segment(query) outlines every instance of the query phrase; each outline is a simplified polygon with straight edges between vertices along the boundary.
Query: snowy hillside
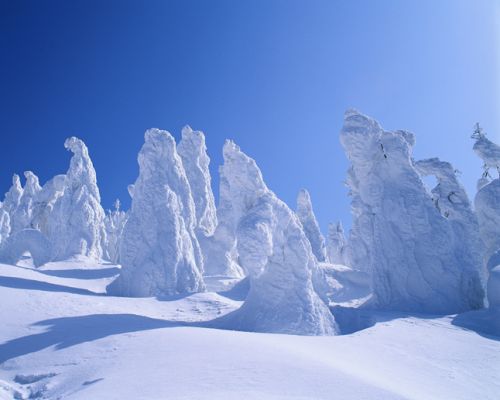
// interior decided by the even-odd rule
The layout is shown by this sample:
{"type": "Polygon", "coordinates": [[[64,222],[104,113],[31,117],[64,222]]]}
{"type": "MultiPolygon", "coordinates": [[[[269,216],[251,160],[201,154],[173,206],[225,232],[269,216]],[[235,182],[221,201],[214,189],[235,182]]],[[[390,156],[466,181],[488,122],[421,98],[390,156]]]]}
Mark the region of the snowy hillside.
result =
{"type": "Polygon", "coordinates": [[[220,294],[209,292],[168,299],[111,297],[101,295],[107,284],[119,271],[114,265],[91,266],[83,262],[49,263],[36,272],[31,268],[0,265],[0,294],[3,326],[0,332],[0,398],[79,399],[401,399],[497,399],[500,389],[500,340],[454,325],[454,316],[432,318],[386,313],[377,314],[378,324],[350,335],[322,337],[248,333],[205,328],[201,322],[220,316],[239,307],[240,302],[220,294]]]}

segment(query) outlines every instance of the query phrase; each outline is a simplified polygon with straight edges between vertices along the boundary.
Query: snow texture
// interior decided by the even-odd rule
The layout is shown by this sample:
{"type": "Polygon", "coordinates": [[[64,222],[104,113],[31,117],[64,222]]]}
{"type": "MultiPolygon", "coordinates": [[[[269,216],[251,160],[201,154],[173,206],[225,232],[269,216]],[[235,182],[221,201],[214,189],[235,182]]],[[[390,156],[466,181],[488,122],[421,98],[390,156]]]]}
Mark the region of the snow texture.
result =
{"type": "Polygon", "coordinates": [[[317,260],[322,262],[326,260],[326,255],[325,240],[321,232],[313,210],[310,196],[308,191],[304,189],[301,189],[298,194],[297,201],[296,213],[303,227],[305,233],[311,245],[313,253],[317,259],[317,260]]]}
{"type": "Polygon", "coordinates": [[[108,287],[108,293],[117,295],[137,297],[164,296],[202,291],[204,287],[202,276],[203,262],[195,232],[196,220],[195,207],[187,177],[180,157],[177,152],[174,138],[168,132],[150,128],[145,134],[145,142],[138,156],[139,168],[139,176],[134,184],[132,204],[128,220],[124,228],[120,251],[120,258],[122,269],[120,276],[108,287]]]}
{"type": "Polygon", "coordinates": [[[250,280],[250,289],[245,301],[241,308],[223,318],[220,322],[222,327],[244,331],[282,333],[306,335],[331,335],[337,333],[337,326],[327,306],[316,292],[313,283],[313,275],[319,268],[309,242],[295,213],[271,191],[266,187],[261,173],[254,160],[245,155],[232,141],[226,141],[224,148],[224,172],[225,182],[232,199],[233,221],[235,227],[237,252],[242,267],[248,272],[250,280]]]}
{"type": "Polygon", "coordinates": [[[346,242],[343,227],[340,221],[336,223],[330,223],[328,227],[328,231],[326,248],[327,258],[330,263],[337,264],[346,265],[346,242]]]}
{"type": "MultiPolygon", "coordinates": [[[[467,234],[460,235],[460,227],[467,225],[467,204],[459,193],[455,197],[463,203],[447,205],[453,212],[452,220],[445,217],[435,205],[412,162],[411,151],[415,141],[411,133],[404,131],[385,132],[377,122],[351,109],[346,114],[340,137],[341,142],[352,165],[348,173],[348,185],[352,194],[353,230],[350,239],[350,264],[353,268],[371,271],[374,291],[370,306],[381,309],[433,313],[454,313],[483,307],[484,292],[481,279],[481,265],[477,264],[473,243],[467,243],[467,234]]],[[[445,180],[451,177],[439,176],[445,180]]],[[[454,187],[452,182],[445,181],[454,187]]]]}

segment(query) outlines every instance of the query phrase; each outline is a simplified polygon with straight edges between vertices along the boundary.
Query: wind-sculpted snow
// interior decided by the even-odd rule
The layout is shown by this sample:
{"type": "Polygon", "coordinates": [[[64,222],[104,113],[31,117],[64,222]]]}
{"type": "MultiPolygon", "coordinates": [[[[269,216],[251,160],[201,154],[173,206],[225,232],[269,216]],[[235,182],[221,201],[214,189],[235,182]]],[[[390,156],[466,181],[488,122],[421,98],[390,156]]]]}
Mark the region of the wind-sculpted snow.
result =
{"type": "Polygon", "coordinates": [[[100,203],[100,196],[97,184],[95,171],[86,146],[79,138],[71,137],[65,141],[65,148],[73,152],[69,168],[63,182],[57,177],[51,182],[47,188],[44,201],[54,202],[52,210],[47,218],[45,227],[42,231],[54,245],[55,259],[62,260],[77,256],[84,256],[99,260],[103,256],[102,243],[105,237],[104,224],[104,211],[100,203]]]}
{"type": "Polygon", "coordinates": [[[238,278],[251,271],[243,271],[238,262],[238,255],[236,247],[236,230],[238,222],[247,208],[246,200],[269,190],[264,182],[260,171],[252,159],[235,156],[237,147],[232,141],[226,141],[223,150],[224,164],[220,167],[219,190],[219,204],[217,210],[218,225],[207,246],[205,269],[207,275],[224,276],[238,278]]]}
{"type": "Polygon", "coordinates": [[[498,265],[490,271],[489,276],[487,288],[488,301],[490,309],[500,311],[500,265],[498,265]]]}
{"type": "Polygon", "coordinates": [[[32,171],[27,171],[24,173],[26,180],[26,182],[21,195],[18,206],[12,211],[11,218],[11,232],[15,233],[27,228],[32,228],[31,222],[32,222],[34,208],[35,206],[36,198],[41,190],[38,177],[32,171]]]}
{"type": "Polygon", "coordinates": [[[296,212],[299,219],[302,224],[306,236],[311,244],[312,250],[318,261],[324,262],[326,258],[325,240],[321,232],[313,210],[310,196],[307,190],[303,189],[299,191],[297,199],[297,205],[296,212]]]}
{"type": "Polygon", "coordinates": [[[52,260],[52,245],[48,239],[39,231],[34,229],[24,229],[9,236],[0,246],[0,260],[5,263],[15,265],[21,258],[25,252],[29,252],[33,260],[33,264],[37,267],[42,265],[52,260]]]}
{"type": "Polygon", "coordinates": [[[236,249],[241,265],[250,276],[250,292],[241,308],[220,320],[222,326],[231,329],[250,331],[312,335],[327,335],[337,333],[337,328],[334,319],[327,306],[316,292],[313,283],[313,274],[319,269],[310,244],[295,213],[271,191],[267,187],[262,179],[262,175],[254,160],[245,155],[234,143],[227,141],[224,147],[224,165],[223,169],[227,193],[232,195],[233,202],[226,208],[232,210],[232,224],[236,227],[235,232],[236,249]]]}
{"type": "Polygon", "coordinates": [[[212,235],[217,225],[217,220],[215,202],[211,186],[211,178],[209,168],[210,159],[207,153],[204,134],[200,131],[193,131],[188,125],[182,129],[182,138],[178,145],[177,149],[182,161],[190,186],[195,206],[197,222],[197,229],[201,231],[205,236],[212,235]]]}
{"type": "Polygon", "coordinates": [[[475,152],[482,158],[485,163],[485,172],[478,183],[478,191],[474,200],[479,226],[480,234],[485,247],[484,259],[486,264],[490,267],[496,266],[490,264],[489,260],[496,251],[500,249],[500,178],[492,179],[488,171],[489,167],[500,165],[500,148],[494,143],[488,140],[480,131],[473,136],[476,140],[474,147],[475,152]]]}
{"type": "Polygon", "coordinates": [[[120,246],[123,234],[124,227],[129,215],[124,211],[120,210],[120,202],[117,198],[115,202],[115,209],[107,212],[104,222],[106,233],[106,240],[104,245],[106,257],[108,259],[114,264],[118,264],[120,260],[119,256],[120,252],[120,246]]]}
{"type": "Polygon", "coordinates": [[[346,241],[342,224],[339,222],[334,224],[330,223],[328,227],[328,231],[326,248],[327,256],[328,261],[333,264],[339,264],[346,265],[346,241]]]}
{"type": "Polygon", "coordinates": [[[23,192],[23,188],[22,188],[19,176],[16,174],[14,174],[12,180],[12,185],[9,190],[5,195],[4,200],[2,204],[2,208],[11,215],[12,215],[15,210],[19,205],[20,200],[23,192]]]}
{"type": "Polygon", "coordinates": [[[9,213],[0,206],[0,244],[7,239],[7,238],[10,234],[11,229],[10,224],[10,218],[9,213]]]}
{"type": "Polygon", "coordinates": [[[50,180],[46,182],[38,193],[36,197],[32,215],[32,219],[31,223],[32,227],[41,231],[49,238],[57,238],[59,234],[59,224],[53,219],[57,218],[57,214],[53,212],[54,208],[60,197],[64,195],[66,183],[66,175],[57,175],[50,180]]]}
{"type": "Polygon", "coordinates": [[[196,220],[195,208],[186,174],[180,157],[177,152],[174,139],[168,132],[150,128],[145,134],[145,142],[138,156],[139,168],[139,176],[134,185],[132,203],[128,220],[124,228],[120,250],[121,274],[108,288],[108,293],[118,295],[138,297],[170,295],[202,291],[204,287],[202,272],[203,261],[195,234],[196,220]]]}
{"type": "Polygon", "coordinates": [[[489,169],[494,167],[497,171],[497,173],[500,172],[500,146],[499,146],[488,139],[482,130],[478,125],[476,130],[472,137],[476,140],[473,149],[476,154],[482,159],[484,163],[483,167],[484,171],[483,177],[486,178],[490,177],[489,169]]]}
{"type": "Polygon", "coordinates": [[[432,158],[418,161],[414,164],[417,171],[423,176],[433,176],[437,179],[437,184],[431,191],[432,199],[436,207],[440,212],[449,222],[454,232],[454,237],[458,244],[457,249],[462,260],[462,265],[469,266],[471,271],[477,269],[480,273],[482,281],[486,282],[485,272],[483,266],[483,244],[480,238],[478,219],[472,208],[465,190],[458,180],[457,175],[457,171],[450,163],[442,161],[437,158],[432,158]]]}
{"type": "MultiPolygon", "coordinates": [[[[469,232],[460,232],[467,225],[470,208],[451,179],[439,176],[445,183],[440,186],[451,185],[457,193],[451,196],[449,207],[451,219],[443,215],[433,202],[411,160],[411,149],[415,142],[412,134],[404,131],[387,132],[383,130],[377,122],[355,111],[348,111],[345,116],[344,125],[340,136],[342,144],[352,165],[348,174],[348,184],[352,195],[353,231],[349,242],[351,267],[371,271],[374,291],[371,306],[382,309],[436,313],[454,313],[483,307],[484,293],[480,277],[481,265],[477,264],[473,243],[467,243],[469,232]],[[456,205],[451,201],[462,201],[456,205]]],[[[444,197],[440,202],[448,201],[449,193],[439,187],[435,192],[444,197]]]]}

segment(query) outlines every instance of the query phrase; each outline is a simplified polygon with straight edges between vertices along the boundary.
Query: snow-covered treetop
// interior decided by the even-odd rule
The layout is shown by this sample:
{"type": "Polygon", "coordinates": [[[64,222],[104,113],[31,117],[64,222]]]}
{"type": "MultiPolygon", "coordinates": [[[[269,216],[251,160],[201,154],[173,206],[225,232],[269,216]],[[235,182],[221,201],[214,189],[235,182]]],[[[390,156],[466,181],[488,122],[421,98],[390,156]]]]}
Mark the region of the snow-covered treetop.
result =
{"type": "MultiPolygon", "coordinates": [[[[190,227],[195,228],[195,208],[191,193],[189,182],[180,157],[177,151],[175,139],[169,132],[155,128],[145,131],[145,142],[138,156],[138,160],[140,167],[142,181],[147,181],[151,179],[160,182],[168,182],[172,189],[180,199],[181,213],[190,227]]],[[[135,189],[132,189],[132,198],[135,189]]]]}
{"type": "Polygon", "coordinates": [[[240,147],[231,140],[226,140],[223,149],[224,164],[221,168],[221,174],[230,181],[233,188],[237,188],[245,193],[250,198],[254,198],[262,192],[268,190],[263,178],[260,170],[254,160],[241,151],[240,147]]]}
{"type": "Polygon", "coordinates": [[[23,196],[30,196],[32,197],[36,195],[42,189],[39,183],[39,178],[31,171],[26,171],[25,170],[24,175],[26,179],[26,183],[23,189],[23,196]]]}
{"type": "Polygon", "coordinates": [[[296,213],[303,226],[305,234],[310,242],[312,250],[318,261],[326,261],[325,241],[323,235],[322,235],[312,207],[311,199],[309,193],[306,189],[302,189],[298,192],[296,213]]]}
{"type": "Polygon", "coordinates": [[[500,172],[500,146],[499,146],[488,139],[483,131],[477,123],[475,130],[471,137],[476,140],[473,147],[474,152],[483,160],[484,164],[484,171],[483,178],[489,178],[489,168],[495,168],[500,172]]]}
{"type": "Polygon", "coordinates": [[[211,178],[209,169],[210,159],[208,156],[203,132],[192,130],[190,126],[185,126],[182,130],[182,137],[177,148],[178,152],[182,159],[184,166],[191,188],[196,210],[197,225],[205,234],[209,235],[213,233],[217,224],[217,220],[215,202],[213,192],[211,186],[211,178]]]}
{"type": "Polygon", "coordinates": [[[5,195],[5,198],[3,204],[3,208],[8,212],[12,212],[18,205],[23,192],[23,188],[22,188],[19,175],[14,174],[12,178],[12,185],[9,190],[5,195]]]}
{"type": "Polygon", "coordinates": [[[100,196],[97,184],[96,173],[89,155],[88,149],[83,141],[75,137],[71,137],[65,140],[64,147],[74,154],[70,162],[70,166],[66,175],[69,182],[74,182],[79,187],[86,186],[92,196],[96,198],[99,203],[100,201],[100,196]]]}

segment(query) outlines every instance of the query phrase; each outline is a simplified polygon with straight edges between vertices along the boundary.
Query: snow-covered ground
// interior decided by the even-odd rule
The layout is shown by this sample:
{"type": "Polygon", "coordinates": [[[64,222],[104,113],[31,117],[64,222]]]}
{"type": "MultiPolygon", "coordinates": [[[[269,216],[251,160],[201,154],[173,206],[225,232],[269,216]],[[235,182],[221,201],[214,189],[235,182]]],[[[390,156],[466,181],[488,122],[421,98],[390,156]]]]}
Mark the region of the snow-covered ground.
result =
{"type": "Polygon", "coordinates": [[[373,316],[378,322],[373,326],[348,335],[319,337],[239,332],[207,328],[203,321],[213,320],[239,307],[241,303],[234,294],[209,292],[174,298],[122,298],[103,295],[105,288],[120,270],[114,265],[91,265],[84,260],[50,263],[34,271],[27,259],[16,266],[0,264],[0,399],[201,399],[484,399],[498,399],[500,395],[500,338],[464,328],[464,315],[439,317],[379,313],[373,316]]]}

